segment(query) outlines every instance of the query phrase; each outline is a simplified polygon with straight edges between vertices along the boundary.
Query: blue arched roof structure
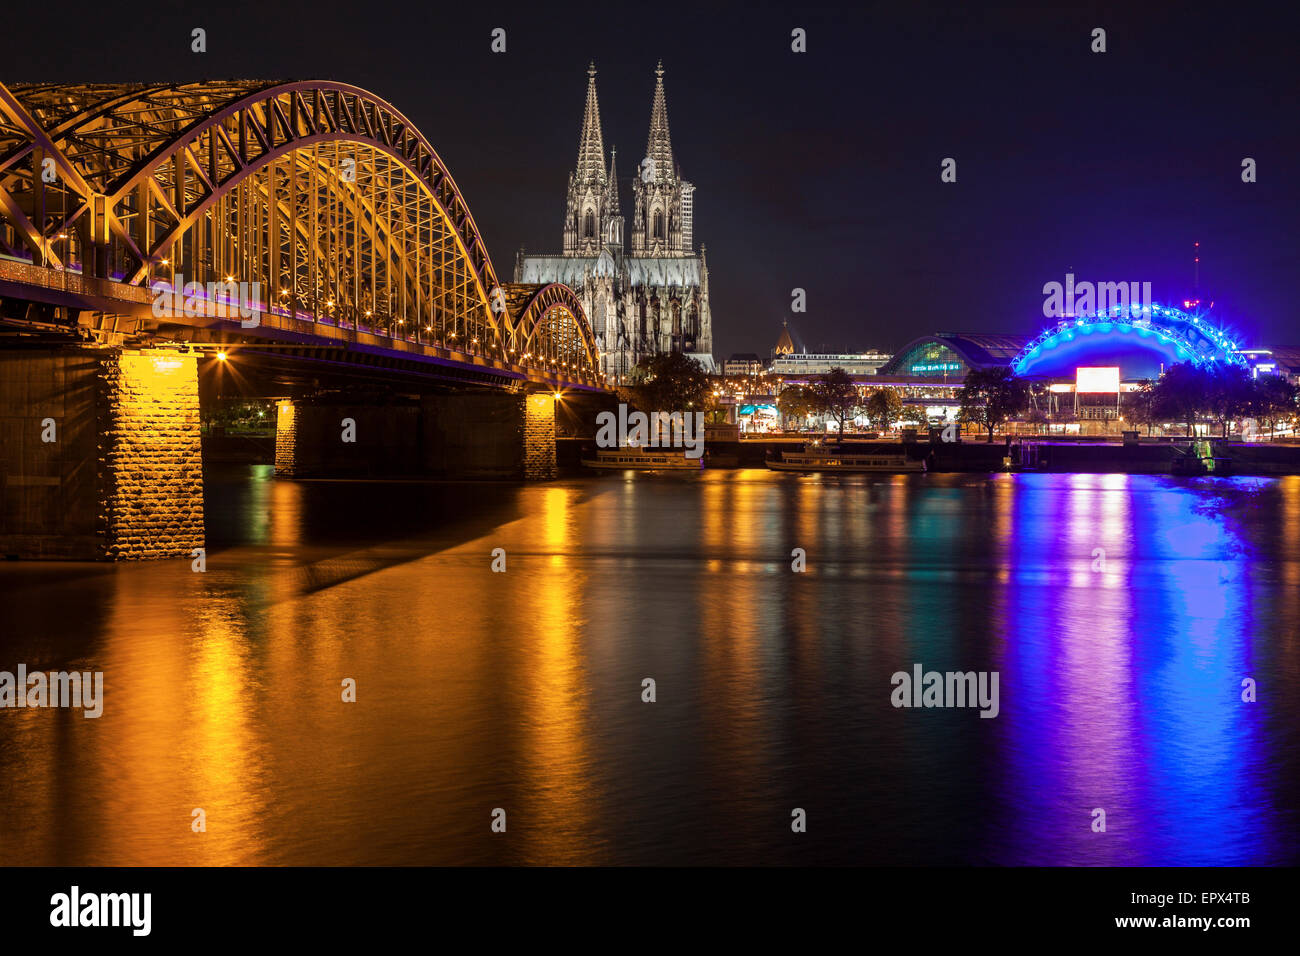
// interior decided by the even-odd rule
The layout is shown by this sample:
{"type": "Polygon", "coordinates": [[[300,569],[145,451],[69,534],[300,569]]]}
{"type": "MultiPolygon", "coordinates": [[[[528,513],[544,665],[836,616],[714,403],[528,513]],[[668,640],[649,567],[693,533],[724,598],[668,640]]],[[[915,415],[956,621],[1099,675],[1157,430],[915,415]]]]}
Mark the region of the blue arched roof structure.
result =
{"type": "Polygon", "coordinates": [[[1158,378],[1163,369],[1177,363],[1246,365],[1245,359],[1236,352],[1238,343],[1203,316],[1194,316],[1177,309],[1153,305],[1149,312],[1119,312],[1067,318],[1048,328],[1026,344],[1009,364],[1017,375],[1030,378],[1074,378],[1077,367],[1119,367],[1121,380],[1133,381],[1158,378]]]}

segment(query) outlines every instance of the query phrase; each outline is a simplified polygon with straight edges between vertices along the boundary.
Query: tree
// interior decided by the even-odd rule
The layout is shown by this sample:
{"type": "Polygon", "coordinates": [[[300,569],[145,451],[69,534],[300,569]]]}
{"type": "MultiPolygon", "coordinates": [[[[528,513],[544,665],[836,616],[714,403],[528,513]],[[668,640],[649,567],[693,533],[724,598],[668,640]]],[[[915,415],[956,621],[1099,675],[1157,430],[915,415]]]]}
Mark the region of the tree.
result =
{"type": "Polygon", "coordinates": [[[1280,420],[1289,419],[1295,415],[1297,410],[1297,389],[1281,376],[1264,374],[1253,380],[1248,406],[1247,414],[1254,418],[1272,434],[1280,420]]]}
{"type": "Polygon", "coordinates": [[[874,427],[881,431],[888,431],[896,420],[901,417],[903,410],[903,403],[896,390],[892,388],[878,388],[868,395],[865,405],[866,414],[874,427]]]}
{"type": "Polygon", "coordinates": [[[929,420],[923,407],[913,404],[909,404],[904,406],[901,416],[902,421],[910,425],[922,428],[929,426],[929,420]]]}
{"type": "Polygon", "coordinates": [[[1188,438],[1195,437],[1195,422],[1210,408],[1212,383],[1208,372],[1190,361],[1169,366],[1161,376],[1153,390],[1155,417],[1163,421],[1181,421],[1186,425],[1188,438]]]}
{"type": "Polygon", "coordinates": [[[1234,365],[1213,366],[1209,373],[1210,383],[1208,393],[1210,410],[1221,425],[1221,436],[1226,439],[1230,421],[1249,414],[1254,398],[1254,383],[1249,371],[1245,367],[1234,365]]]}
{"type": "Polygon", "coordinates": [[[859,396],[856,384],[847,371],[840,367],[834,367],[814,380],[812,387],[817,398],[818,410],[830,414],[838,422],[840,439],[845,434],[845,422],[851,418],[859,403],[859,396]]]}
{"type": "Polygon", "coordinates": [[[814,389],[810,386],[794,384],[784,387],[777,397],[777,407],[783,418],[783,427],[786,420],[791,419],[806,421],[811,414],[818,410],[818,397],[814,389]]]}
{"type": "Polygon", "coordinates": [[[1028,383],[1015,375],[1009,367],[1001,366],[982,369],[971,369],[966,376],[960,393],[961,411],[961,420],[976,423],[987,429],[989,443],[993,441],[996,427],[1009,418],[1021,413],[1027,408],[1029,400],[1028,383]]]}
{"type": "Polygon", "coordinates": [[[1147,434],[1150,435],[1152,425],[1157,421],[1155,387],[1155,383],[1149,379],[1144,379],[1138,385],[1137,389],[1127,394],[1124,399],[1124,414],[1127,421],[1138,426],[1146,425],[1147,429],[1147,434]]]}
{"type": "Polygon", "coordinates": [[[636,407],[644,411],[688,412],[709,410],[713,403],[713,383],[701,365],[695,360],[681,353],[664,353],[642,359],[632,371],[630,394],[636,407]]]}
{"type": "Polygon", "coordinates": [[[1296,417],[1300,398],[1300,388],[1294,386],[1283,377],[1278,375],[1261,376],[1258,381],[1264,396],[1264,404],[1267,411],[1265,417],[1272,431],[1280,420],[1292,420],[1296,417]]]}

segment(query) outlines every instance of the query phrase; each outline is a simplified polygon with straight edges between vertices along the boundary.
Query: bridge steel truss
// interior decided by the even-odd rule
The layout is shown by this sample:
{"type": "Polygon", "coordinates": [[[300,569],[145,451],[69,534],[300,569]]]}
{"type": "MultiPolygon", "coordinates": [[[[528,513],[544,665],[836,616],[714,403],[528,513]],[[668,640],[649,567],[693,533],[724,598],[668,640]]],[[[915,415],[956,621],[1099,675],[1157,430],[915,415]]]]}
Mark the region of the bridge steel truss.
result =
{"type": "Polygon", "coordinates": [[[200,298],[211,282],[219,298],[232,296],[241,283],[258,294],[257,311],[296,329],[304,319],[334,341],[343,329],[407,352],[421,345],[502,368],[523,369],[531,378],[596,385],[598,350],[580,303],[565,285],[502,286],[464,198],[428,140],[394,107],[360,88],[335,82],[216,81],[175,85],[0,85],[0,262],[28,264],[32,285],[53,285],[34,267],[85,282],[113,283],[137,302],[151,301],[157,284],[195,283],[200,298]]]}

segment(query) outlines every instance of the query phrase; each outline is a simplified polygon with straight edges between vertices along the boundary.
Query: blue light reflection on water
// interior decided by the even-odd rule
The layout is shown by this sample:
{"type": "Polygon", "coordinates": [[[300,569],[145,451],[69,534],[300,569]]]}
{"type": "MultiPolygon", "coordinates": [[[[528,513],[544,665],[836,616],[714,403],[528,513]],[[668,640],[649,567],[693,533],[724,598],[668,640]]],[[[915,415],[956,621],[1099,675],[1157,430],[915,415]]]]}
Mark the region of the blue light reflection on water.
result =
{"type": "MultiPolygon", "coordinates": [[[[1258,632],[1247,589],[1255,546],[1241,534],[1231,508],[1210,507],[1197,489],[1155,476],[1091,475],[1057,476],[1023,475],[1015,477],[1015,526],[1005,545],[1011,576],[1003,675],[1007,782],[1005,840],[991,856],[1002,862],[1099,865],[1204,865],[1262,862],[1286,850],[1270,845],[1257,785],[1268,776],[1268,757],[1258,727],[1259,704],[1242,703],[1240,679],[1251,674],[1251,649],[1258,632]],[[1105,811],[1106,833],[1092,830],[1097,808],[1105,811]]],[[[1248,495],[1260,484],[1245,479],[1236,487],[1248,495]]]]}

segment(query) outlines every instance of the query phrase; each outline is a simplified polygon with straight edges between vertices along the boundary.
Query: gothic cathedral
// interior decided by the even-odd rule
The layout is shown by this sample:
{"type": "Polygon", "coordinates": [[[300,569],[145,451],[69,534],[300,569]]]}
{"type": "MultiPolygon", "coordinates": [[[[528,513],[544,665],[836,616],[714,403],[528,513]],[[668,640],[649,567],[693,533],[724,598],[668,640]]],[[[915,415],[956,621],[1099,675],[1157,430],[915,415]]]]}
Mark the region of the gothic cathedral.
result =
{"type": "Polygon", "coordinates": [[[589,67],[587,96],[576,167],[569,178],[561,256],[528,256],[519,251],[513,280],[526,283],[562,282],[574,289],[582,302],[600,350],[602,375],[611,383],[622,381],[641,358],[658,353],[685,352],[713,371],[708,275],[704,246],[696,253],[693,242],[693,185],[682,178],[674,160],[669,131],[661,61],[657,68],[646,153],[633,179],[633,214],[629,248],[625,241],[614,150],[607,171],[593,65],[589,67]]]}

